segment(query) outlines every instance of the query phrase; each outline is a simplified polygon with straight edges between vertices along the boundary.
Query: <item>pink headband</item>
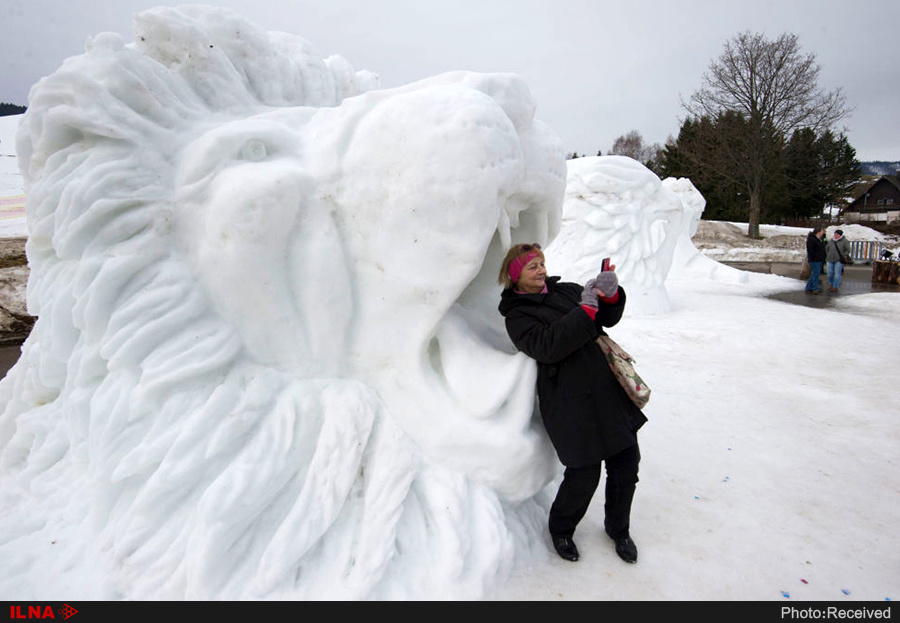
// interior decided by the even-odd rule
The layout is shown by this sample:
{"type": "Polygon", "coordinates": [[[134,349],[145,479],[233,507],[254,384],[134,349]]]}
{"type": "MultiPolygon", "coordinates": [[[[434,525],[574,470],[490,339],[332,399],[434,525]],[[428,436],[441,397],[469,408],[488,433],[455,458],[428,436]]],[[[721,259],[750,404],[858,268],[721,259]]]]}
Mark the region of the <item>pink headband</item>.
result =
{"type": "Polygon", "coordinates": [[[517,256],[510,264],[508,272],[513,283],[516,283],[524,266],[528,264],[533,258],[541,255],[540,251],[532,251],[525,254],[517,256]]]}

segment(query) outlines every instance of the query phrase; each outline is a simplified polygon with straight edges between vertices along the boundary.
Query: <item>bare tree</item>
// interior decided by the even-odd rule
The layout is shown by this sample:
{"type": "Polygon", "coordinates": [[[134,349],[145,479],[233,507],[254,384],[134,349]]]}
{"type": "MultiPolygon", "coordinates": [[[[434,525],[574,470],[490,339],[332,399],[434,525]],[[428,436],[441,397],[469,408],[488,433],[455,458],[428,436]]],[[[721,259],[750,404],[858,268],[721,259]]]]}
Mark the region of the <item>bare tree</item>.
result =
{"type": "Polygon", "coordinates": [[[629,157],[646,165],[654,160],[661,148],[658,144],[646,145],[641,134],[637,130],[632,130],[626,134],[618,137],[609,151],[609,155],[620,155],[629,157]]]}
{"type": "Polygon", "coordinates": [[[841,89],[826,93],[819,86],[819,67],[813,54],[802,54],[796,34],[784,34],[773,40],[767,40],[763,35],[744,32],[727,42],[721,56],[711,63],[702,80],[703,87],[682,104],[689,115],[697,119],[720,119],[727,114],[737,114],[744,119],[746,131],[737,137],[729,137],[729,151],[734,157],[724,160],[719,156],[709,156],[720,151],[707,145],[696,153],[688,154],[698,165],[721,169],[727,164],[730,170],[729,176],[744,186],[749,200],[749,237],[758,238],[762,201],[766,188],[780,169],[778,159],[785,141],[794,131],[807,128],[819,134],[829,129],[850,112],[841,89]]]}
{"type": "Polygon", "coordinates": [[[636,130],[632,130],[626,134],[618,137],[614,142],[608,153],[611,155],[619,155],[626,156],[641,161],[643,148],[643,139],[640,133],[636,130]]]}

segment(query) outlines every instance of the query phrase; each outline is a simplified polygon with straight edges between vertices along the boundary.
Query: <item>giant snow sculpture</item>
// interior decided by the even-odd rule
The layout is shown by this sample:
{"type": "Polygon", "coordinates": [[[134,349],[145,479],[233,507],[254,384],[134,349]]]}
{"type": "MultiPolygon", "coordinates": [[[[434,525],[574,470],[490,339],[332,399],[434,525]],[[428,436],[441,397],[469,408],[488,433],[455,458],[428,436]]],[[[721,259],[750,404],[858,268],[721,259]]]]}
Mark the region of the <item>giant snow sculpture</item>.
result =
{"type": "Polygon", "coordinates": [[[709,279],[723,283],[742,284],[749,283],[751,274],[719,262],[708,257],[695,247],[692,240],[697,231],[705,205],[705,200],[688,178],[667,178],[661,182],[681,200],[684,211],[682,222],[682,230],[678,236],[669,277],[683,279],[695,278],[700,279],[709,279]]]}
{"type": "Polygon", "coordinates": [[[535,497],[554,474],[556,461],[533,411],[534,364],[510,346],[497,311],[496,268],[509,242],[550,240],[558,232],[566,164],[557,138],[534,117],[534,101],[517,76],[450,73],[399,88],[379,90],[374,75],[355,71],[339,56],[320,60],[299,37],[265,31],[231,12],[207,7],[156,8],[136,16],[134,43],[104,33],[33,89],[17,142],[28,194],[29,310],[39,318],[18,362],[0,386],[0,570],[7,599],[49,599],[75,594],[84,599],[337,598],[476,597],[511,568],[517,552],[544,546],[545,512],[535,497]]]}
{"type": "Polygon", "coordinates": [[[573,281],[583,282],[596,275],[603,258],[610,257],[616,266],[620,281],[628,292],[628,316],[667,312],[671,306],[666,288],[666,280],[692,278],[739,284],[746,283],[749,277],[747,273],[710,259],[695,247],[693,241],[707,202],[688,178],[660,179],[646,167],[633,159],[622,156],[599,156],[573,159],[567,162],[567,182],[561,228],[546,253],[551,271],[573,281]]]}
{"type": "Polygon", "coordinates": [[[626,156],[598,156],[568,160],[567,185],[560,233],[547,250],[548,261],[553,272],[559,272],[567,279],[581,283],[597,275],[603,257],[610,257],[616,266],[619,278],[628,293],[628,315],[668,312],[670,305],[665,285],[679,246],[685,245],[696,250],[690,242],[706,202],[689,180],[672,178],[662,181],[644,165],[626,156]]]}

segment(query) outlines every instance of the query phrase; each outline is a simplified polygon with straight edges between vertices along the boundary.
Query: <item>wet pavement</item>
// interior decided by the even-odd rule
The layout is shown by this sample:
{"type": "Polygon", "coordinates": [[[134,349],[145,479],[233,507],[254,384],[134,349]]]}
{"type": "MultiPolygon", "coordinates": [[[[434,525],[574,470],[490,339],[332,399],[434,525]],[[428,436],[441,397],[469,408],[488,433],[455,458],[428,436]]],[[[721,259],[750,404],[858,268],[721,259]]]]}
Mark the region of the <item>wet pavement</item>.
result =
{"type": "Polygon", "coordinates": [[[836,298],[876,292],[887,292],[900,293],[900,286],[872,283],[873,266],[862,264],[845,267],[839,291],[835,293],[828,292],[828,280],[825,274],[820,275],[821,288],[817,296],[805,292],[805,280],[799,277],[800,263],[768,262],[726,262],[729,266],[753,272],[769,273],[797,279],[797,290],[773,294],[769,298],[784,302],[812,307],[825,308],[834,307],[836,298]]]}
{"type": "Polygon", "coordinates": [[[14,344],[0,346],[0,378],[4,378],[7,372],[17,361],[21,353],[21,344],[14,344]]]}

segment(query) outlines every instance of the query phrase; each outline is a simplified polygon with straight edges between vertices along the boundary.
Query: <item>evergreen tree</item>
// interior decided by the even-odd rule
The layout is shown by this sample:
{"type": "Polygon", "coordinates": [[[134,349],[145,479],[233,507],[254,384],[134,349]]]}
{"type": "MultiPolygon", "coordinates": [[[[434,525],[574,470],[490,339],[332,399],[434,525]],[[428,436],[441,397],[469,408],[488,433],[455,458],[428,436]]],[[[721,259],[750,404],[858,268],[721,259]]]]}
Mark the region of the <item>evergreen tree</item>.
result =
{"type": "Polygon", "coordinates": [[[22,114],[26,111],[26,107],[22,106],[18,106],[10,103],[2,102],[0,105],[0,116],[9,116],[22,114]]]}
{"type": "MultiPolygon", "coordinates": [[[[827,130],[819,135],[809,127],[794,132],[788,141],[772,135],[769,140],[767,183],[760,197],[760,222],[780,222],[789,217],[809,218],[819,216],[827,204],[840,202],[849,195],[859,178],[860,168],[854,150],[845,137],[827,130]]],[[[741,150],[746,149],[746,122],[742,116],[726,112],[714,120],[707,117],[684,120],[676,140],[669,140],[660,154],[656,171],[660,177],[689,177],[708,202],[703,216],[711,220],[749,220],[749,188],[735,171],[740,171],[741,150]]]]}
{"type": "Polygon", "coordinates": [[[745,187],[732,173],[732,161],[740,158],[740,148],[734,145],[732,136],[740,133],[743,122],[739,115],[725,114],[714,120],[708,117],[696,119],[689,118],[684,121],[675,140],[670,139],[659,153],[654,170],[659,177],[685,177],[690,179],[707,201],[704,217],[711,220],[747,220],[749,206],[745,187]]]}

